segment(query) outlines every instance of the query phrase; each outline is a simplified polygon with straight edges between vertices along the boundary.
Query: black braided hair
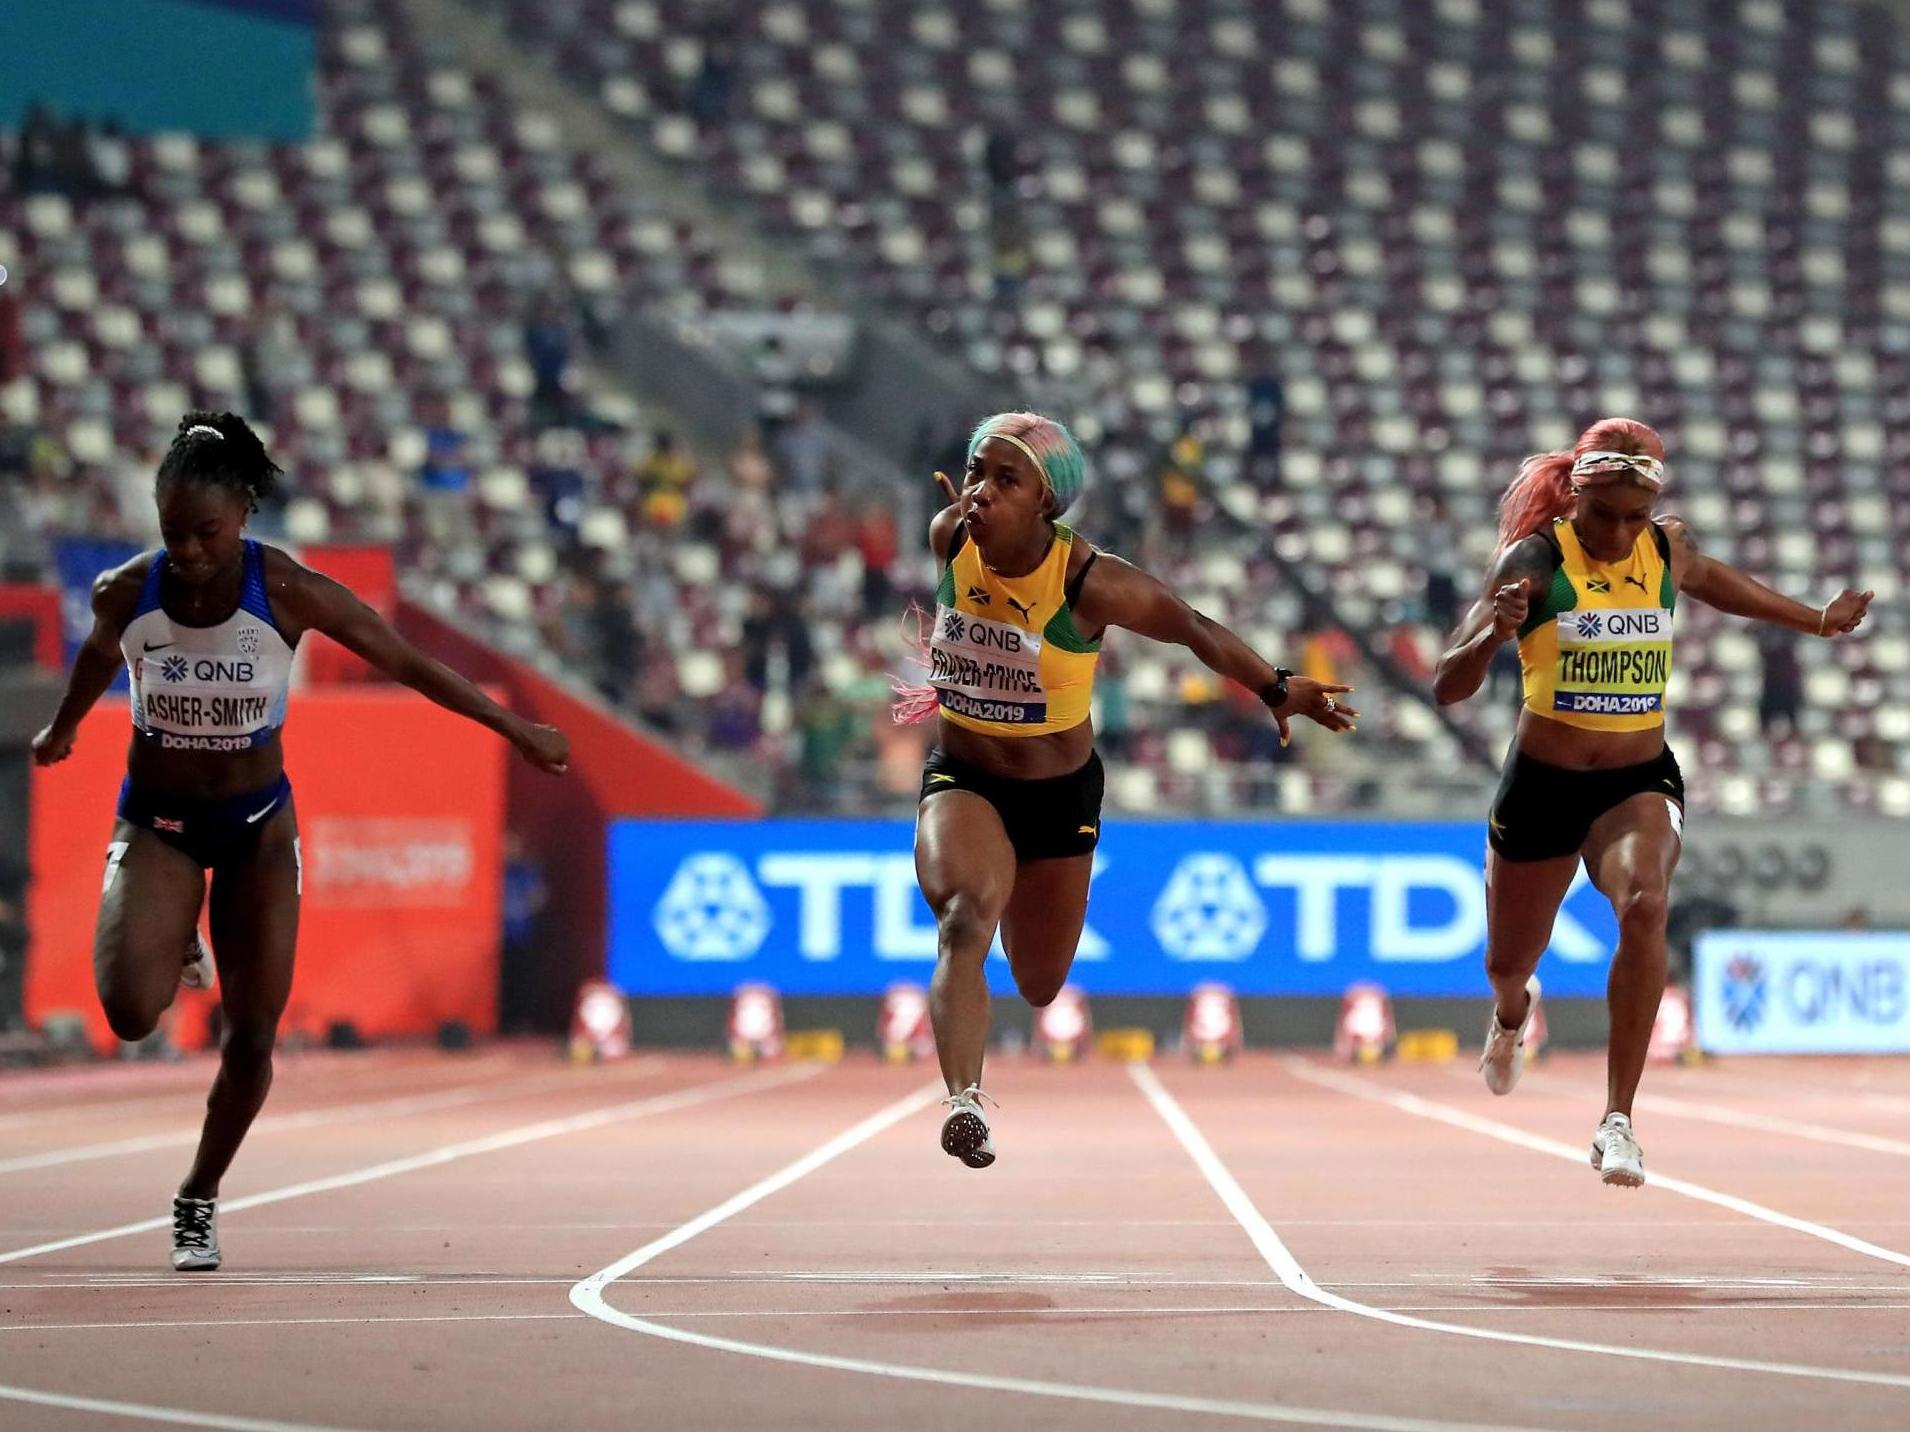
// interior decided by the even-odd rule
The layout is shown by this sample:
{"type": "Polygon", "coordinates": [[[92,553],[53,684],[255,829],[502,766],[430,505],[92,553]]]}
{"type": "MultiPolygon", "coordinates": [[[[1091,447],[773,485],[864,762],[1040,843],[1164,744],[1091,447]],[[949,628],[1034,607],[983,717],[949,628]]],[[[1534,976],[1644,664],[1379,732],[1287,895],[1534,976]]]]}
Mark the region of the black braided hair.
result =
{"type": "Polygon", "coordinates": [[[158,468],[155,485],[159,489],[188,481],[227,488],[244,497],[253,509],[272,492],[283,470],[271,460],[261,439],[241,416],[227,411],[192,410],[183,415],[173,442],[158,468]]]}

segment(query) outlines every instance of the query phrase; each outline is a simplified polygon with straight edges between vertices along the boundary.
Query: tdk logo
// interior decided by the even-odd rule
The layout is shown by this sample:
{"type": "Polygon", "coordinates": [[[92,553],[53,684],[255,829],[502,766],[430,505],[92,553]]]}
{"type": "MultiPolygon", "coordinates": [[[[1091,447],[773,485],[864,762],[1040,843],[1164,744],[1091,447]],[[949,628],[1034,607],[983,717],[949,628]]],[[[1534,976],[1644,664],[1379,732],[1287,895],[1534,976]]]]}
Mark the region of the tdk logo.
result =
{"type": "MultiPolygon", "coordinates": [[[[851,905],[865,900],[872,952],[878,960],[933,961],[937,954],[937,932],[918,892],[913,856],[907,853],[821,852],[763,854],[752,869],[728,852],[699,852],[684,859],[655,905],[651,922],[666,951],[683,961],[738,961],[759,953],[775,927],[774,913],[764,891],[792,891],[796,897],[796,952],[807,961],[829,961],[848,953],[844,932],[851,905]]],[[[1083,927],[1076,959],[1105,959],[1109,946],[1092,928],[1083,927]]]]}

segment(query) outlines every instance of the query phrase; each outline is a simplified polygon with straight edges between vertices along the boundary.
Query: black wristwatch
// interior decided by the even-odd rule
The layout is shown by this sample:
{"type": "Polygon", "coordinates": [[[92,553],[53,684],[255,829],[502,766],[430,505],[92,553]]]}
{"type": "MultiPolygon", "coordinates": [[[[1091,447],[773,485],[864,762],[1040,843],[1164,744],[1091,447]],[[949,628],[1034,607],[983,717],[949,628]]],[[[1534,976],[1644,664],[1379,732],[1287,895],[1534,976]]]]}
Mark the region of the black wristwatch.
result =
{"type": "Polygon", "coordinates": [[[1262,686],[1256,694],[1266,707],[1271,711],[1276,711],[1285,704],[1288,696],[1288,681],[1294,674],[1291,670],[1284,668],[1275,668],[1275,679],[1262,686]]]}

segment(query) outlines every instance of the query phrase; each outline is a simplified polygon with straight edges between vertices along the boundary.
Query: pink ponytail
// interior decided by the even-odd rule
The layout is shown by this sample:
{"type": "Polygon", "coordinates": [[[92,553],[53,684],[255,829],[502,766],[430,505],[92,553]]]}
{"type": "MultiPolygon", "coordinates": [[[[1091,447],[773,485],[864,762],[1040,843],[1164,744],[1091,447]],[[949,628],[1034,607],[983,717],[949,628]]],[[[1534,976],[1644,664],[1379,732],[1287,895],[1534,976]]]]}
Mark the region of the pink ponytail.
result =
{"type": "Polygon", "coordinates": [[[1550,526],[1554,519],[1571,514],[1577,499],[1569,477],[1575,455],[1567,450],[1534,455],[1523,461],[1518,474],[1501,499],[1498,550],[1502,552],[1523,539],[1550,526]]]}
{"type": "MultiPolygon", "coordinates": [[[[892,721],[899,725],[915,725],[939,712],[939,691],[932,685],[889,673],[894,699],[891,706],[892,721]]],[[[904,640],[926,672],[930,665],[930,645],[928,633],[934,616],[912,601],[904,619],[904,640]],[[912,620],[914,632],[908,632],[906,624],[912,620]]]]}

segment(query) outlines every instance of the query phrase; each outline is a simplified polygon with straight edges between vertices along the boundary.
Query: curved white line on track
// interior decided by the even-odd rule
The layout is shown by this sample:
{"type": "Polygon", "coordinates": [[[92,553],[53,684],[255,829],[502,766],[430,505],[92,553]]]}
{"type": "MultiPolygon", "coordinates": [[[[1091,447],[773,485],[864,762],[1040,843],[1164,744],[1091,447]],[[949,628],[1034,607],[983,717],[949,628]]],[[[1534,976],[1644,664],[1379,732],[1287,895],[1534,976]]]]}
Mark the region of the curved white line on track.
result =
{"type": "MultiPolygon", "coordinates": [[[[1357,1080],[1295,1057],[1282,1061],[1287,1069],[1302,1080],[1368,1101],[1386,1104],[1401,1111],[1586,1166],[1588,1145],[1573,1146],[1446,1105],[1357,1080]]],[[[1711,1205],[1766,1223],[1815,1238],[1880,1261],[1910,1269],[1910,1254],[1886,1248],[1832,1227],[1789,1215],[1761,1204],[1685,1180],[1652,1171],[1645,1185],[1711,1205]]]]}
{"type": "MultiPolygon", "coordinates": [[[[1128,1072],[1283,1284],[1299,1296],[1354,1315],[1407,1328],[1475,1339],[1643,1361],[1910,1389],[1910,1375],[1662,1351],[1503,1331],[1406,1315],[1359,1302],[1315,1284],[1182,1108],[1147,1065],[1131,1064],[1128,1072]]],[[[1393,1100],[1352,1081],[1354,1092],[1386,1103],[1393,1100]]],[[[1341,1087],[1336,1075],[1332,1083],[1323,1077],[1312,1080],[1332,1089],[1341,1087]]],[[[1325,1073],[1304,1065],[1293,1069],[1296,1074],[1325,1073]]]]}
{"type": "MultiPolygon", "coordinates": [[[[220,1202],[222,1215],[382,1179],[625,1120],[664,1113],[812,1077],[826,1066],[807,1064],[760,1071],[536,1123],[446,1145],[363,1168],[220,1202]]],[[[0,1264],[168,1227],[171,1217],[160,1217],[0,1252],[0,1264]]]]}
{"type": "Polygon", "coordinates": [[[0,1385],[0,1399],[59,1409],[146,1421],[216,1429],[226,1432],[347,1432],[341,1428],[244,1417],[44,1392],[0,1385]]]}
{"type": "MultiPolygon", "coordinates": [[[[495,1100],[505,1100],[565,1082],[576,1088],[575,1075],[559,1072],[526,1079],[503,1078],[426,1093],[337,1105],[262,1117],[248,1130],[248,1139],[262,1135],[313,1128],[374,1116],[400,1117],[495,1100]]],[[[201,1128],[194,1128],[47,1151],[0,1160],[0,1175],[170,1148],[195,1146],[201,1137],[201,1128]]],[[[633,1066],[631,1073],[648,1073],[660,1066],[655,1062],[633,1066]]]]}
{"type": "Polygon", "coordinates": [[[613,1326],[676,1343],[782,1363],[890,1379],[1138,1409],[1387,1432],[1509,1432],[1473,1422],[1457,1423],[1237,1400],[1195,1397],[967,1372],[830,1355],[700,1333],[638,1317],[610,1306],[603,1297],[605,1288],[640,1267],[790,1185],[899,1122],[941,1095],[941,1087],[932,1085],[882,1109],[807,1154],[722,1203],[583,1280],[572,1288],[569,1301],[583,1312],[613,1326]]]}

